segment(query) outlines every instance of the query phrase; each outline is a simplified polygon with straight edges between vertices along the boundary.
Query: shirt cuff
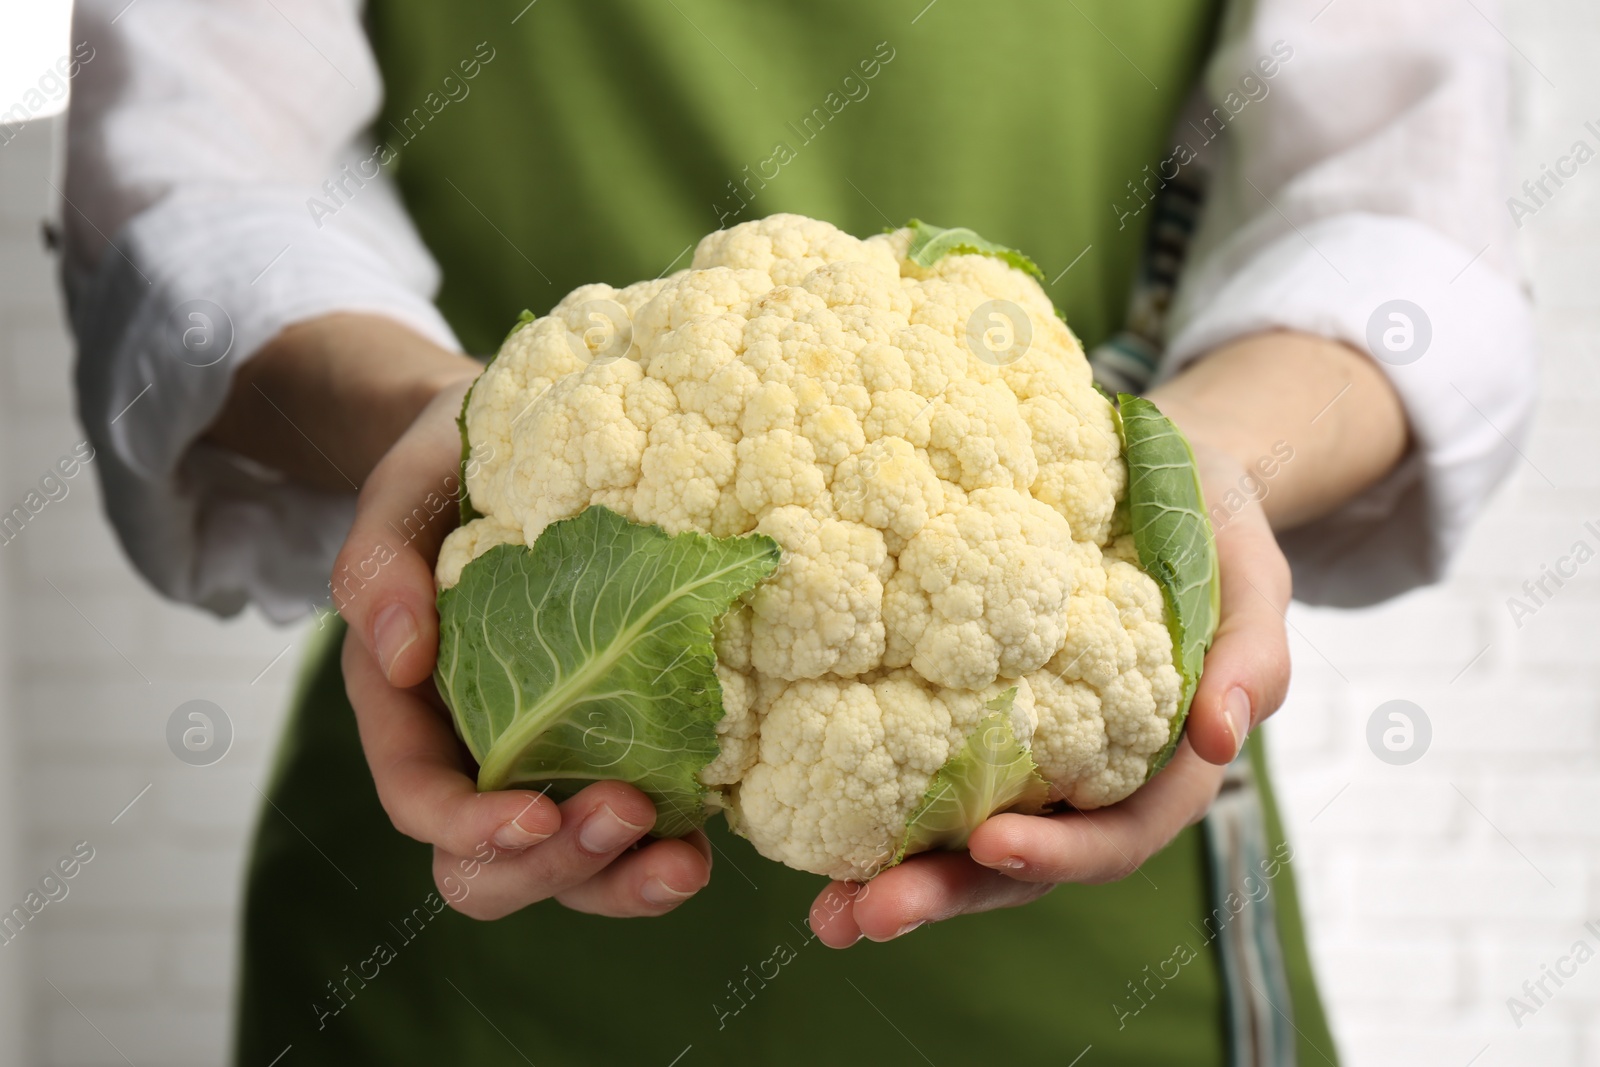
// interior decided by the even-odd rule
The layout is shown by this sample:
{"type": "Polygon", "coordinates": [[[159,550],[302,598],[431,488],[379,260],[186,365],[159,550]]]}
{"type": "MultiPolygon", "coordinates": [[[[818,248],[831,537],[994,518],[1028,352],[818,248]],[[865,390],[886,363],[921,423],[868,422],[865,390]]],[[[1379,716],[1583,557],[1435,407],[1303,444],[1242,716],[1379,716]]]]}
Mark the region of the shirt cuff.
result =
{"type": "Polygon", "coordinates": [[[1279,536],[1293,571],[1296,598],[1308,603],[1350,607],[1367,605],[1441,579],[1470,522],[1519,457],[1536,394],[1535,345],[1530,304],[1516,283],[1478,261],[1478,255],[1412,219],[1352,212],[1312,222],[1245,258],[1200,306],[1185,307],[1181,293],[1161,374],[1164,379],[1223,344],[1256,333],[1284,329],[1332,338],[1372,355],[1397,392],[1411,425],[1412,451],[1392,472],[1332,514],[1279,536]]]}
{"type": "MultiPolygon", "coordinates": [[[[330,312],[367,312],[392,317],[446,348],[460,346],[429,298],[438,281],[434,267],[404,277],[379,235],[389,209],[376,189],[368,206],[344,220],[313,220],[300,190],[224,195],[195,191],[172,195],[129,221],[88,279],[66,279],[79,351],[77,375],[80,415],[94,447],[108,512],[134,564],[164,595],[228,615],[254,600],[272,620],[289,621],[325,599],[332,562],[353,515],[354,494],[307,490],[229,452],[196,443],[224,406],[236,368],[285,327],[330,312]]],[[[287,432],[316,433],[315,427],[285,428],[287,432]]]]}

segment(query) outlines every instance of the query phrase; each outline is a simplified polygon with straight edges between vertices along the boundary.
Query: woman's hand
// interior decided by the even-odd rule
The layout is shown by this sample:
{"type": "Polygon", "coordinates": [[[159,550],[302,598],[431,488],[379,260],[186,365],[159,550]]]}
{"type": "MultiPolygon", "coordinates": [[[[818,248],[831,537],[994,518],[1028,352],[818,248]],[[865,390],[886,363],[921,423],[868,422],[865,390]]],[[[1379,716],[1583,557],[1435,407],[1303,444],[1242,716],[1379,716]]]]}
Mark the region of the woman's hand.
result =
{"type": "Polygon", "coordinates": [[[655,809],[644,793],[622,782],[597,782],[560,804],[527,789],[478,793],[467,757],[431,682],[439,636],[432,567],[442,538],[456,523],[460,441],[455,422],[468,382],[460,380],[439,391],[373,470],[359,496],[356,520],[334,568],[334,597],[350,627],[343,650],[343,675],[380,800],[397,830],[434,847],[434,876],[443,897],[468,916],[491,920],[550,897],[575,910],[620,917],[664,914],[700,889],[709,879],[711,852],[703,836],[653,842],[630,852],[655,823],[655,809]]]}
{"type": "MultiPolygon", "coordinates": [[[[864,936],[875,941],[889,940],[929,921],[1028,903],[1062,882],[1100,883],[1127,877],[1184,829],[1205,816],[1221,785],[1225,766],[1238,752],[1253,725],[1278,709],[1288,688],[1289,660],[1284,616],[1290,593],[1289,570],[1258,503],[1250,502],[1216,529],[1221,575],[1221,618],[1186,725],[1185,737],[1166,769],[1125,801],[1101,810],[1044,816],[1004,814],[990,818],[971,835],[967,852],[925,853],[879,875],[865,888],[833,883],[812,908],[812,923],[822,941],[843,948],[864,936]],[[843,894],[854,895],[849,907],[836,906],[843,894]]],[[[1196,442],[1208,502],[1219,499],[1243,473],[1236,460],[1196,442]]]]}
{"type": "Polygon", "coordinates": [[[1380,371],[1363,354],[1326,339],[1279,333],[1248,338],[1218,351],[1159,389],[1152,397],[1193,443],[1217,539],[1221,584],[1221,616],[1179,748],[1164,771],[1128,799],[1105,809],[1046,816],[997,814],[972,833],[967,851],[922,854],[879,875],[865,887],[833,882],[812,905],[811,924],[825,944],[843,948],[864,937],[879,941],[895,938],[927,922],[1028,903],[1062,882],[1102,883],[1126,877],[1207,812],[1220,787],[1225,765],[1239,753],[1250,730],[1279,708],[1287,691],[1290,667],[1284,614],[1290,599],[1290,571],[1272,531],[1317,518],[1375,481],[1398,461],[1406,445],[1406,424],[1398,400],[1380,371]],[[1263,482],[1263,461],[1272,459],[1270,482],[1263,482]]]}
{"type": "Polygon", "coordinates": [[[433,568],[441,540],[457,522],[460,442],[455,422],[466,389],[481,367],[466,357],[439,347],[394,320],[361,313],[317,318],[288,328],[237,370],[228,402],[206,437],[305,484],[336,490],[360,488],[355,522],[337,560],[332,580],[333,602],[350,626],[343,652],[343,673],[364,749],[383,808],[400,831],[434,847],[434,873],[441,895],[460,911],[478,918],[495,918],[551,896],[573,909],[616,916],[661,914],[673,908],[707,883],[711,863],[708,843],[699,835],[631,850],[652,827],[656,815],[649,798],[629,785],[613,782],[594,784],[561,804],[530,790],[478,794],[470,764],[431,682],[438,635],[433,568]]]}

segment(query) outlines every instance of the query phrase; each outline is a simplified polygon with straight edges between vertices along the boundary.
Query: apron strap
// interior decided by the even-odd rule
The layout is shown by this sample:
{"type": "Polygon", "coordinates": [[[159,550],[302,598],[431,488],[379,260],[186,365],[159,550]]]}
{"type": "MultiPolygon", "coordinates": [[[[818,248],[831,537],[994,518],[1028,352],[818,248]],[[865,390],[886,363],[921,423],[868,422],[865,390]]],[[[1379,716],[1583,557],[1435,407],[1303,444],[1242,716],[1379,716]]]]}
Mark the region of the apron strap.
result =
{"type": "MultiPolygon", "coordinates": [[[[1111,392],[1143,393],[1155,379],[1165,347],[1167,319],[1209,186],[1211,153],[1205,149],[1166,177],[1167,164],[1177,162],[1169,157],[1152,172],[1148,167],[1136,192],[1132,180],[1124,203],[1114,206],[1125,224],[1148,211],[1152,213],[1129,297],[1123,328],[1087,353],[1096,381],[1111,392]]],[[[1204,110],[1205,96],[1199,88],[1190,97],[1176,126],[1181,129],[1188,117],[1204,110]]]]}
{"type": "Polygon", "coordinates": [[[1264,814],[1252,764],[1246,754],[1229,765],[1220,794],[1203,822],[1212,905],[1202,936],[1216,945],[1222,964],[1228,1020],[1231,1067],[1295,1067],[1296,1047],[1292,997],[1280,939],[1270,875],[1283,860],[1271,853],[1264,814]]]}
{"type": "MultiPolygon", "coordinates": [[[[1261,800],[1248,754],[1229,765],[1220,794],[1203,822],[1212,909],[1203,930],[1196,931],[1206,943],[1214,944],[1221,960],[1228,1024],[1231,1067],[1295,1067],[1296,1049],[1293,1006],[1269,875],[1284,860],[1269,853],[1270,843],[1261,800]]],[[[1163,180],[1142,209],[1152,212],[1122,329],[1087,354],[1097,382],[1112,392],[1143,393],[1157,376],[1165,341],[1168,314],[1204,202],[1209,176],[1208,161],[1203,155],[1180,168],[1174,178],[1163,180]]]]}

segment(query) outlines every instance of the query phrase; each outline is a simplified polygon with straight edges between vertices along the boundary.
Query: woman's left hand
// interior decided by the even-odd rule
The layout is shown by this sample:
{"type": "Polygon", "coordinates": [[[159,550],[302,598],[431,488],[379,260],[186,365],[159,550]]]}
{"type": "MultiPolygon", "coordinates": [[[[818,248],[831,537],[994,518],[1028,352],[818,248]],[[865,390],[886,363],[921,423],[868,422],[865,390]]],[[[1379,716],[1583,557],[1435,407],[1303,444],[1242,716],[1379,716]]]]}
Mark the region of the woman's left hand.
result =
{"type": "MultiPolygon", "coordinates": [[[[1186,735],[1168,766],[1130,798],[1104,809],[1044,816],[1003,814],[992,817],[972,833],[967,852],[923,853],[879,875],[865,886],[834,882],[812,906],[811,924],[821,940],[832,947],[847,947],[862,938],[887,941],[931,921],[1029,903],[1062,882],[1102,883],[1126,877],[1207,812],[1220,787],[1226,765],[1238,754],[1250,729],[1278,708],[1287,690],[1290,669],[1284,613],[1290,598],[1290,571],[1259,504],[1249,500],[1216,528],[1221,580],[1221,618],[1186,725],[1186,735]]],[[[1222,501],[1245,473],[1237,460],[1195,441],[1207,501],[1222,501]]]]}

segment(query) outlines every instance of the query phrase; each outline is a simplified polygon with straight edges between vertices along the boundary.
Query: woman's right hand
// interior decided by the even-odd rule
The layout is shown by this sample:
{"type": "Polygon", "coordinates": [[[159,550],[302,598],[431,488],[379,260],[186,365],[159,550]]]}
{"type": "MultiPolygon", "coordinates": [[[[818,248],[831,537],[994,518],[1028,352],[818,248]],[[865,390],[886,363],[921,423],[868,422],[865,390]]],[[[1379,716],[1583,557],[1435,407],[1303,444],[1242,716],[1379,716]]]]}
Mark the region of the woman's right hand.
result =
{"type": "Polygon", "coordinates": [[[459,372],[437,392],[373,468],[360,491],[355,522],[334,566],[333,601],[350,627],[343,648],[343,673],[365,753],[381,803],[398,831],[434,847],[433,874],[441,895],[458,910],[477,919],[495,919],[552,896],[574,910],[617,917],[657,915],[669,911],[708,883],[711,864],[710,845],[702,835],[639,844],[655,822],[655,808],[643,792],[623,782],[597,782],[559,804],[536,791],[477,792],[471,759],[459,742],[432,680],[438,635],[433,566],[442,537],[456,524],[460,445],[455,420],[471,377],[459,372]]]}

